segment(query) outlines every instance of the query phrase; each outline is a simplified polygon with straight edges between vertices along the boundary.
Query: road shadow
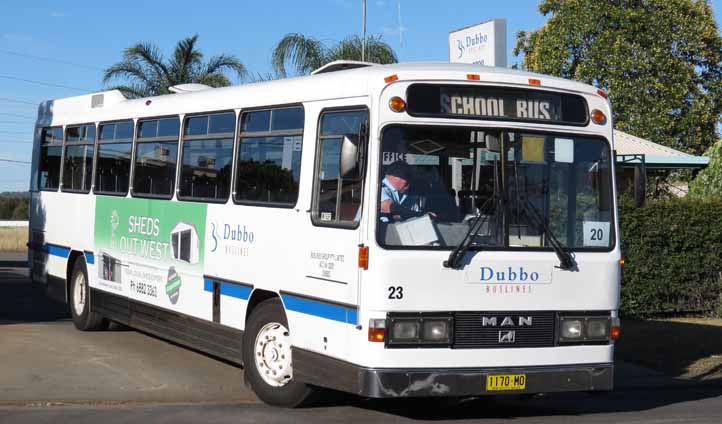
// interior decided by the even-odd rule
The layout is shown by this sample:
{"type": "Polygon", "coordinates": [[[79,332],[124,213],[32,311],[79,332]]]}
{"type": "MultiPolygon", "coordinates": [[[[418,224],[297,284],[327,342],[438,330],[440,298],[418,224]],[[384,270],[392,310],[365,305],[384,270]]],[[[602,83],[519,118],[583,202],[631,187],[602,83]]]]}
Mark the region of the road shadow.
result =
{"type": "MultiPolygon", "coordinates": [[[[0,325],[17,323],[53,321],[70,318],[70,316],[66,305],[52,300],[45,295],[44,287],[30,283],[27,268],[16,267],[18,261],[0,261],[0,325]]],[[[26,266],[27,262],[20,265],[26,266]]]]}
{"type": "MultiPolygon", "coordinates": [[[[639,412],[680,403],[718,397],[722,396],[722,387],[715,385],[700,385],[691,387],[672,389],[655,389],[625,390],[602,393],[566,393],[530,396],[506,395],[472,398],[451,398],[399,399],[380,400],[352,398],[347,395],[338,395],[339,406],[349,406],[410,419],[425,421],[463,420],[476,419],[515,419],[531,417],[560,416],[572,417],[590,414],[635,412],[639,412]]],[[[335,407],[323,403],[322,407],[335,407]]]]}
{"type": "Polygon", "coordinates": [[[616,346],[615,352],[617,358],[659,370],[670,376],[677,377],[685,376],[693,380],[713,380],[722,383],[722,326],[708,325],[701,323],[689,323],[670,321],[636,320],[624,319],[622,326],[622,337],[616,346]]]}

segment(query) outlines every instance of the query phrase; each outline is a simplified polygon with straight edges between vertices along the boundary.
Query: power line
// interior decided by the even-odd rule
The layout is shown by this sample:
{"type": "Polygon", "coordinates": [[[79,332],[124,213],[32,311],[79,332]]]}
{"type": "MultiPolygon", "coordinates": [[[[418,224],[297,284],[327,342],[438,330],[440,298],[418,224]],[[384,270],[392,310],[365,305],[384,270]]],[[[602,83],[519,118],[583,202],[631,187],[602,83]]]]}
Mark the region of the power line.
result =
{"type": "Polygon", "coordinates": [[[10,131],[0,130],[0,133],[5,134],[26,134],[29,132],[33,132],[31,131],[10,131]]]}
{"type": "Polygon", "coordinates": [[[0,112],[0,115],[16,117],[26,119],[36,119],[36,117],[34,116],[24,115],[16,114],[12,113],[0,112]]]}
{"type": "Polygon", "coordinates": [[[0,97],[0,101],[12,102],[13,103],[25,104],[29,105],[36,106],[40,103],[39,102],[35,103],[27,101],[11,98],[4,97],[0,97]]]}
{"type": "Polygon", "coordinates": [[[20,164],[30,164],[30,162],[25,161],[21,161],[6,159],[0,158],[0,162],[6,162],[20,164]]]}
{"type": "Polygon", "coordinates": [[[39,81],[25,79],[12,76],[4,75],[0,75],[0,78],[18,81],[45,86],[59,88],[68,89],[88,93],[94,91],[91,90],[57,84],[50,83],[39,81]]]}
{"type": "Polygon", "coordinates": [[[20,141],[10,140],[6,140],[4,141],[0,141],[0,145],[5,144],[25,144],[30,145],[34,143],[31,141],[20,141]]]}
{"type": "Polygon", "coordinates": [[[0,48],[0,53],[35,59],[39,60],[43,60],[67,65],[74,66],[91,70],[95,70],[104,71],[103,69],[97,67],[68,61],[46,57],[17,52],[1,49],[0,48]]]}

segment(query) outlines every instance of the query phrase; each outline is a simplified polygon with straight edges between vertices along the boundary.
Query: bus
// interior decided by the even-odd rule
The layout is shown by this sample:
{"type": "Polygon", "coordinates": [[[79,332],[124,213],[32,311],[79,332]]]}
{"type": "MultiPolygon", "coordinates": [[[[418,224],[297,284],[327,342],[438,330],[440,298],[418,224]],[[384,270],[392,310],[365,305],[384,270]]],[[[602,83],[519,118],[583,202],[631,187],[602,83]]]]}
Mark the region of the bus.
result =
{"type": "Polygon", "coordinates": [[[265,403],[289,407],[300,405],[327,388],[372,398],[465,396],[613,390],[614,344],[619,335],[621,255],[615,191],[612,113],[606,92],[582,83],[508,69],[445,63],[374,64],[335,61],[307,76],[221,88],[192,84],[172,87],[173,94],[131,100],[113,90],[44,102],[40,105],[33,148],[29,250],[32,277],[52,297],[68,303],[73,322],[79,330],[103,330],[113,321],[243,366],[245,381],[265,403]]]}

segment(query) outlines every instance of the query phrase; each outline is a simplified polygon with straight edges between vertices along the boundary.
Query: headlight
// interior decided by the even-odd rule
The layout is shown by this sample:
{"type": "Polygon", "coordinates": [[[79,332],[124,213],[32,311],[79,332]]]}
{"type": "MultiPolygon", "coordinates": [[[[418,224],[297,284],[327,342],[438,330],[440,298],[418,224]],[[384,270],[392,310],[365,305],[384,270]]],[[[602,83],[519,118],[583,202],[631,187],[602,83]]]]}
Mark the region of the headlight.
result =
{"type": "Polygon", "coordinates": [[[587,328],[586,335],[588,339],[607,339],[609,336],[610,321],[608,318],[602,319],[598,319],[589,319],[587,322],[587,328]]]}
{"type": "Polygon", "coordinates": [[[561,337],[564,339],[580,339],[582,336],[582,327],[583,325],[581,319],[566,319],[562,320],[561,327],[561,337]]]}
{"type": "Polygon", "coordinates": [[[601,342],[610,340],[610,334],[612,318],[608,316],[601,317],[599,316],[561,316],[559,323],[559,341],[563,343],[586,342],[601,342]]]}
{"type": "Polygon", "coordinates": [[[419,314],[403,313],[405,314],[389,314],[388,319],[388,337],[386,341],[387,346],[400,347],[420,347],[424,346],[435,347],[440,347],[447,346],[451,343],[453,328],[453,318],[450,316],[443,316],[420,313],[419,314]]]}
{"type": "Polygon", "coordinates": [[[419,331],[419,322],[416,320],[395,320],[392,325],[391,334],[392,339],[401,342],[405,342],[414,341],[418,339],[419,331]]]}
{"type": "Polygon", "coordinates": [[[449,342],[449,320],[423,320],[423,335],[422,339],[425,341],[436,342],[449,342]]]}

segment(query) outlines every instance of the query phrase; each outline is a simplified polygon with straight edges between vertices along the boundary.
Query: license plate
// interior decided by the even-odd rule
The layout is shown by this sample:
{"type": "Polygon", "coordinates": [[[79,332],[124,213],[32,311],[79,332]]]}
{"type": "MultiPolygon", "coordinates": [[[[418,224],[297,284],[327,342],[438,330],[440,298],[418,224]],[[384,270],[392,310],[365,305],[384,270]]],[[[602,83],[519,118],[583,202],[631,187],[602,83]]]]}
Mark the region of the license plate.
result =
{"type": "Polygon", "coordinates": [[[526,374],[500,374],[498,375],[488,375],[486,379],[486,391],[503,391],[524,390],[526,387],[526,374]]]}

